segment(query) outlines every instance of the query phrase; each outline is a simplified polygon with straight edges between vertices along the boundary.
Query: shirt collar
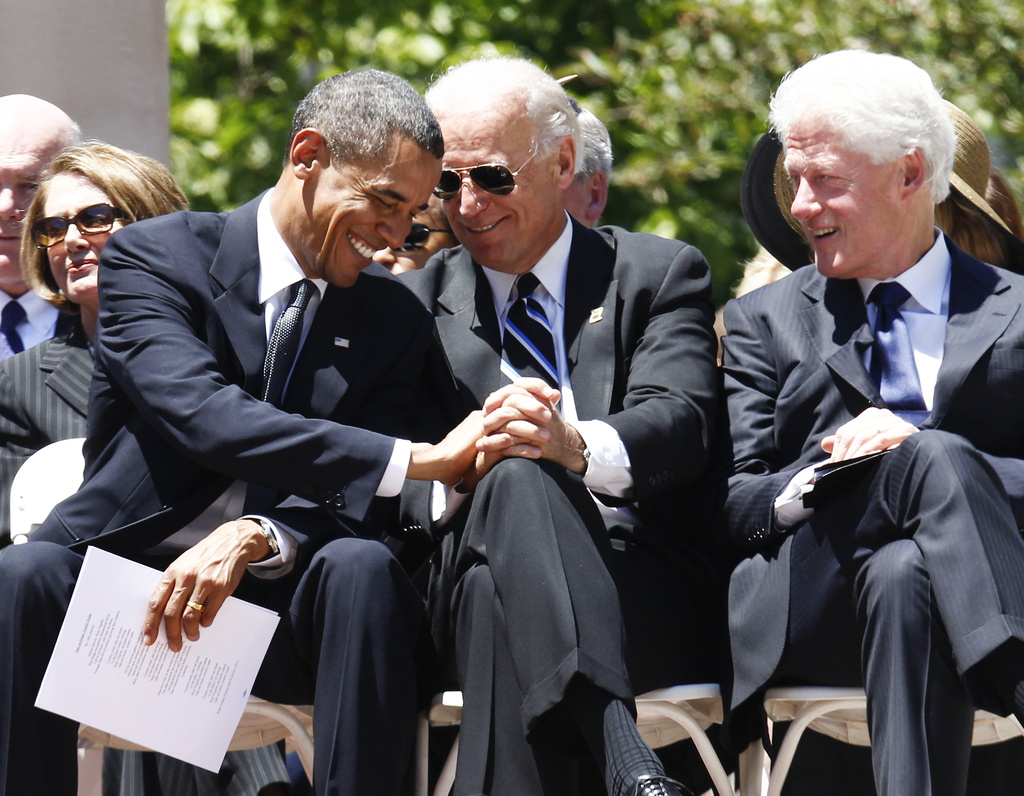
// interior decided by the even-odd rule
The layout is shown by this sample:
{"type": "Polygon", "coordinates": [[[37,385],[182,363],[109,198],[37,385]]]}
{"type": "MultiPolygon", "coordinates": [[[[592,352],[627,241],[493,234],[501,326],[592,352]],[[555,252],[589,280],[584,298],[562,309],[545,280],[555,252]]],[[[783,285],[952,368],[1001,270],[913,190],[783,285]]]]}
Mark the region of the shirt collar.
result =
{"type": "Polygon", "coordinates": [[[30,290],[16,299],[0,291],[0,298],[4,299],[0,304],[0,311],[11,301],[17,301],[25,311],[26,316],[25,321],[41,334],[48,334],[53,326],[55,308],[37,294],[30,290]]]}
{"type": "MultiPolygon", "coordinates": [[[[566,212],[566,223],[559,237],[530,270],[536,276],[545,290],[557,303],[560,307],[564,308],[566,278],[569,255],[571,247],[573,227],[566,212]]],[[[502,272],[483,266],[482,270],[488,281],[494,298],[496,313],[500,320],[503,319],[517,275],[502,272]]]]}
{"type": "MultiPolygon", "coordinates": [[[[275,225],[270,210],[271,189],[261,198],[257,212],[257,239],[260,263],[259,303],[263,305],[271,298],[303,279],[305,275],[300,266],[275,225]]],[[[327,283],[321,279],[312,279],[322,297],[327,283]]]]}
{"type": "MultiPolygon", "coordinates": [[[[925,310],[934,314],[942,314],[944,306],[948,306],[948,299],[951,268],[951,258],[944,234],[936,228],[936,239],[933,245],[918,262],[892,280],[897,282],[907,289],[913,299],[925,310]]],[[[861,278],[858,282],[866,302],[871,291],[880,280],[861,278]]]]}

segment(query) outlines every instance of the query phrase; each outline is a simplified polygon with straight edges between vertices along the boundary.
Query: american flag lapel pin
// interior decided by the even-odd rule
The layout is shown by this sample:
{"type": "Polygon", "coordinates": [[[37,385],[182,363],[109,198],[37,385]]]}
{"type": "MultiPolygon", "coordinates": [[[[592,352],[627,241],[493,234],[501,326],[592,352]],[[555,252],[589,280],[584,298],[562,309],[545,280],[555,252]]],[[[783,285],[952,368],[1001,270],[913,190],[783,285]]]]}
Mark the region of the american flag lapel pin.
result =
{"type": "Polygon", "coordinates": [[[334,345],[341,348],[349,348],[349,341],[347,338],[339,337],[334,337],[334,345]]]}

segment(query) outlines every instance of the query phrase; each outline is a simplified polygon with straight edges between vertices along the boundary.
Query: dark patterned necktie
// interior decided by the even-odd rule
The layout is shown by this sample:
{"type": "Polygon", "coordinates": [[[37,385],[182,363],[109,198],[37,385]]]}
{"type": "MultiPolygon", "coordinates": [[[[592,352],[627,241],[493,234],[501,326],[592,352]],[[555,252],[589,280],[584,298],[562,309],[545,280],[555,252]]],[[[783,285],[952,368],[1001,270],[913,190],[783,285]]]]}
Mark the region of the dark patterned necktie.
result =
{"type": "Polygon", "coordinates": [[[518,276],[515,285],[517,298],[508,311],[503,342],[502,369],[509,378],[520,377],[534,377],[542,379],[555,389],[559,388],[554,340],[550,324],[541,305],[532,295],[540,283],[535,275],[530,272],[518,276]]]}
{"type": "MultiPolygon", "coordinates": [[[[316,288],[312,281],[305,279],[293,286],[289,303],[276,320],[270,337],[264,362],[262,400],[280,406],[286,382],[296,359],[303,328],[303,318],[311,297],[316,288]]],[[[274,487],[263,484],[250,483],[247,487],[244,510],[246,514],[263,514],[277,503],[280,491],[274,487]]]]}
{"type": "Polygon", "coordinates": [[[283,395],[285,385],[295,361],[301,339],[304,313],[316,288],[312,281],[305,279],[295,285],[288,305],[278,318],[275,324],[270,338],[264,363],[263,374],[264,379],[261,399],[279,406],[283,395]]]}
{"type": "Polygon", "coordinates": [[[878,307],[874,325],[874,341],[871,360],[871,374],[887,407],[900,417],[916,425],[924,421],[929,414],[924,401],[908,330],[899,309],[910,297],[910,293],[898,282],[885,282],[874,286],[868,299],[878,307]]]}
{"type": "Polygon", "coordinates": [[[24,350],[23,342],[16,327],[26,319],[26,313],[19,301],[11,299],[4,307],[0,316],[0,332],[6,340],[6,346],[0,347],[0,358],[5,358],[24,350]]]}

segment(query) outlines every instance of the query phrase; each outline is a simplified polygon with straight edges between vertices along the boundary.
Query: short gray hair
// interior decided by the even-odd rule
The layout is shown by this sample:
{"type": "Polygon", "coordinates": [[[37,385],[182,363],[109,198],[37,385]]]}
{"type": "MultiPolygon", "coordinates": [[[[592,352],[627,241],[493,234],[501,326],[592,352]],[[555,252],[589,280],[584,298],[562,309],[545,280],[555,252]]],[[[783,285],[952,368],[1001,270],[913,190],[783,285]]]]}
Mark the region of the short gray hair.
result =
{"type": "Polygon", "coordinates": [[[546,157],[556,150],[565,136],[571,136],[576,146],[576,170],[578,174],[581,161],[579,125],[568,96],[560,84],[544,70],[524,59],[504,57],[473,60],[451,67],[431,85],[426,94],[426,100],[431,109],[438,113],[468,107],[477,107],[473,101],[490,108],[500,99],[521,103],[533,124],[533,142],[539,157],[546,157]]]}
{"type": "Polygon", "coordinates": [[[578,159],[580,163],[577,173],[577,179],[584,179],[596,173],[602,173],[610,180],[613,162],[612,150],[609,132],[605,126],[595,114],[579,105],[573,100],[573,107],[576,112],[580,131],[581,151],[578,159]]]}
{"type": "Polygon", "coordinates": [[[342,73],[326,79],[313,88],[301,102],[294,115],[288,142],[289,152],[296,135],[303,129],[314,129],[322,135],[334,163],[365,159],[378,161],[387,156],[396,136],[406,137],[440,160],[443,154],[443,141],[439,125],[423,99],[407,81],[389,73],[369,69],[342,73]]]}
{"type": "Polygon", "coordinates": [[[858,50],[842,50],[818,56],[786,76],[771,101],[770,122],[784,143],[790,127],[805,119],[824,120],[848,149],[868,155],[875,164],[891,162],[919,148],[925,163],[925,177],[931,184],[931,197],[936,204],[949,194],[949,178],[953,168],[955,135],[940,93],[925,70],[901,57],[858,50]]]}

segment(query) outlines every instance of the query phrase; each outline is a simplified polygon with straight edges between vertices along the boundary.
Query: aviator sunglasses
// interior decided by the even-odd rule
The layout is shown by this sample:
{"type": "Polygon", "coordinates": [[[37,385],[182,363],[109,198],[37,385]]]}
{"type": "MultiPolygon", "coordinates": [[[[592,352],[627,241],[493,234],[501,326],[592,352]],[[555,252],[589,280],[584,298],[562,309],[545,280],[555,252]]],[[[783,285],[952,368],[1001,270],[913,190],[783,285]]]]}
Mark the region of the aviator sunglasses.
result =
{"type": "Polygon", "coordinates": [[[84,208],[71,218],[57,217],[48,217],[39,219],[32,225],[31,236],[37,248],[46,249],[55,245],[64,240],[69,227],[74,224],[82,235],[93,235],[110,231],[116,220],[127,218],[126,214],[121,210],[104,203],[100,203],[84,208]]]}
{"type": "Polygon", "coordinates": [[[460,191],[464,177],[468,175],[474,184],[484,191],[496,195],[502,196],[510,194],[516,187],[515,178],[533,159],[538,152],[534,152],[517,170],[513,171],[501,164],[488,164],[456,169],[443,169],[439,180],[433,192],[441,200],[452,200],[460,191]]]}
{"type": "Polygon", "coordinates": [[[430,228],[425,225],[417,223],[412,223],[410,232],[402,245],[393,249],[397,251],[407,252],[420,250],[424,247],[431,233],[453,234],[452,229],[442,228],[430,228]]]}

